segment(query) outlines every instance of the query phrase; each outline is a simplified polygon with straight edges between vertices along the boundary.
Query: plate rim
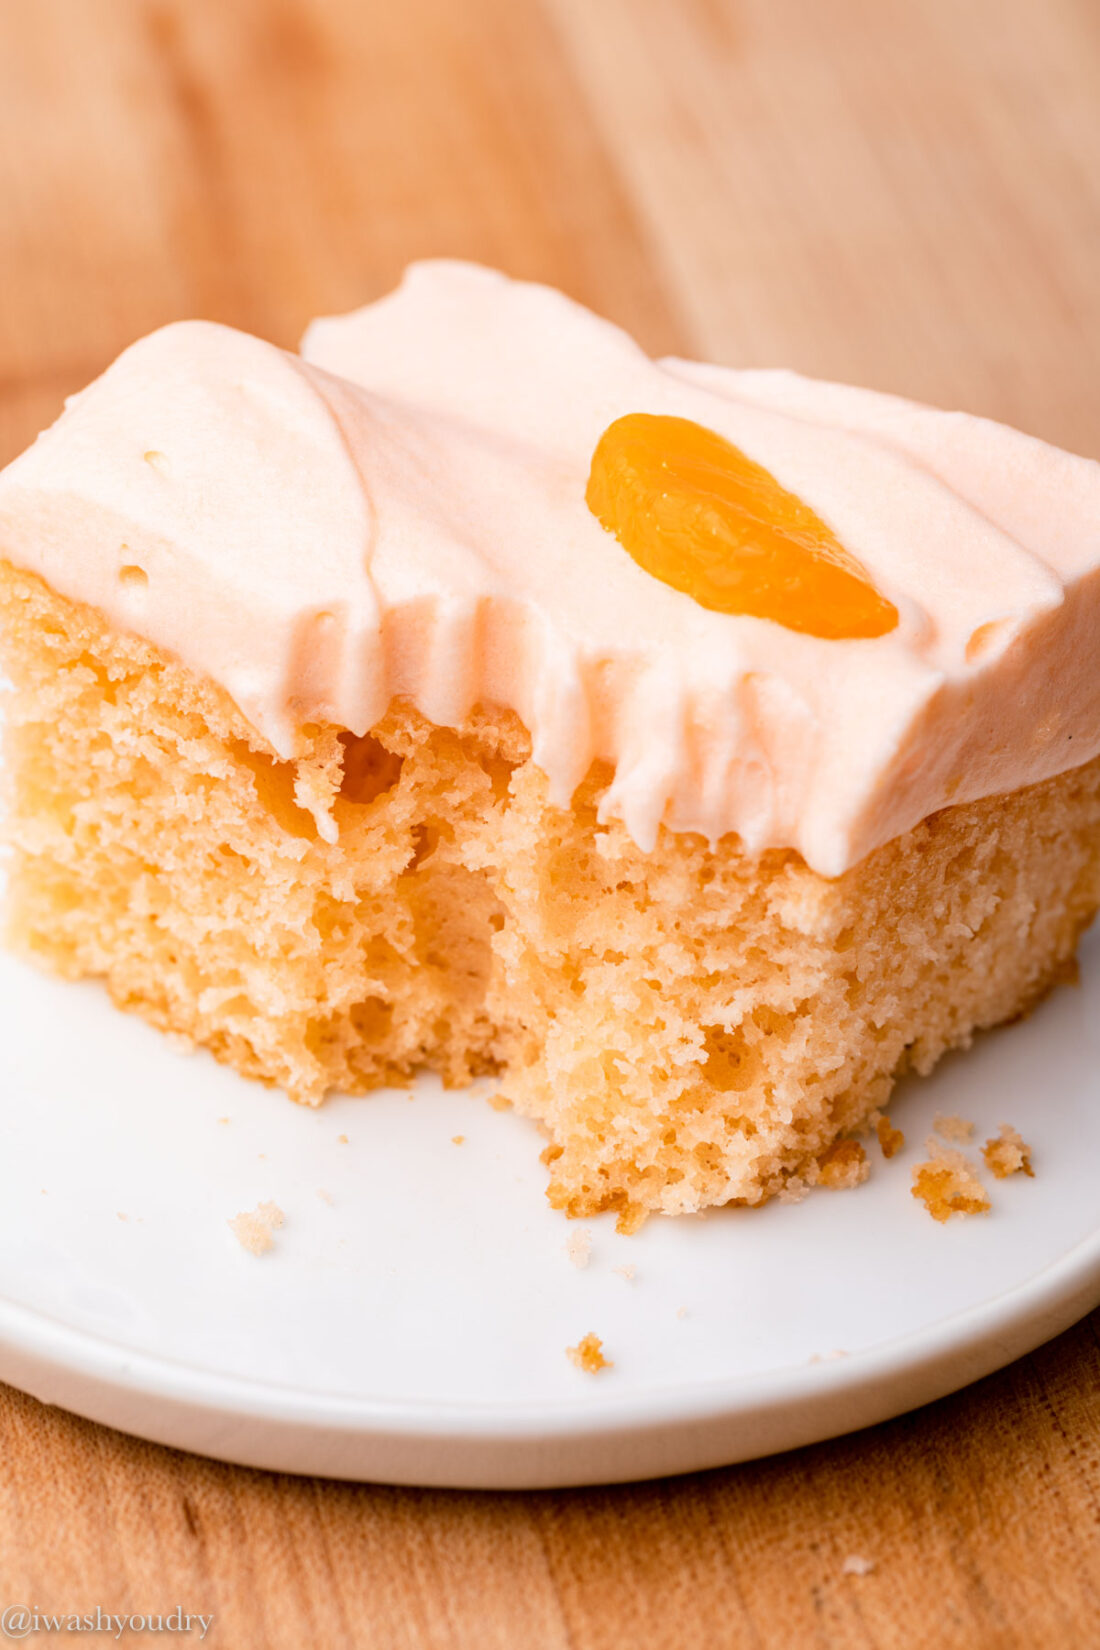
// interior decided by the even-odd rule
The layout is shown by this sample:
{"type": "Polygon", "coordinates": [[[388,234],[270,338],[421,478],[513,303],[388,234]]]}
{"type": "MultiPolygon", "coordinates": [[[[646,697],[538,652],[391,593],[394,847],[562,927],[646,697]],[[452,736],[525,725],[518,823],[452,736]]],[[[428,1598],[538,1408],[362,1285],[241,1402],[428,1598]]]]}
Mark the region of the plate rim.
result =
{"type": "Polygon", "coordinates": [[[501,1403],[337,1394],[223,1373],[132,1348],[0,1296],[0,1376],[43,1400],[148,1440],[243,1464],[332,1477],[462,1488],[538,1488],[632,1480],[726,1465],[860,1429],[932,1401],[1002,1367],[1067,1329],[1100,1303],[1100,1222],[1094,1230],[1016,1286],[902,1336],[847,1354],[730,1377],[624,1393],[595,1389],[575,1399],[515,1400],[501,1403]],[[325,1463],[309,1465],[311,1443],[326,1439],[325,1463]],[[353,1459],[328,1458],[335,1446],[353,1446],[353,1459]],[[140,1400],[148,1414],[129,1415],[126,1400],[140,1400]],[[433,1461],[424,1451],[447,1446],[452,1451],[433,1461]],[[551,1466],[545,1457],[548,1446],[559,1450],[551,1466]]]}

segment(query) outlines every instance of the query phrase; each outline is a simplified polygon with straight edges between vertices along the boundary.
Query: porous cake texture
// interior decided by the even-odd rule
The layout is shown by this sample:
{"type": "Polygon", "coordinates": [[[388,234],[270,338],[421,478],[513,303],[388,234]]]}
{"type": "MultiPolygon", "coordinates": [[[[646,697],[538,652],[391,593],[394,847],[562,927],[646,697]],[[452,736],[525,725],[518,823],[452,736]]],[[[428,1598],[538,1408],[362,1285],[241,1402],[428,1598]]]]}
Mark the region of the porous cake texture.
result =
{"type": "Polygon", "coordinates": [[[819,1158],[882,1105],[901,1072],[927,1072],[945,1051],[1024,1011],[1061,975],[1100,899],[1100,759],[1009,794],[944,808],[833,879],[815,873],[793,849],[746,854],[733,833],[716,843],[662,827],[655,850],[640,850],[620,822],[596,817],[609,772],[597,762],[568,806],[553,805],[517,714],[484,705],[457,728],[438,726],[400,699],[364,738],[330,725],[304,726],[295,758],[280,757],[221,688],[24,572],[0,563],[0,617],[9,694],[6,777],[12,854],[8,931],[20,951],[68,977],[102,976],[117,1004],[209,1048],[218,1058],[313,1105],[332,1087],[361,1092],[431,1066],[452,1084],[497,1071],[505,1097],[544,1128],[552,1204],[578,1216],[615,1208],[628,1226],[652,1209],[675,1213],[733,1201],[752,1203],[821,1178],[819,1158]]]}

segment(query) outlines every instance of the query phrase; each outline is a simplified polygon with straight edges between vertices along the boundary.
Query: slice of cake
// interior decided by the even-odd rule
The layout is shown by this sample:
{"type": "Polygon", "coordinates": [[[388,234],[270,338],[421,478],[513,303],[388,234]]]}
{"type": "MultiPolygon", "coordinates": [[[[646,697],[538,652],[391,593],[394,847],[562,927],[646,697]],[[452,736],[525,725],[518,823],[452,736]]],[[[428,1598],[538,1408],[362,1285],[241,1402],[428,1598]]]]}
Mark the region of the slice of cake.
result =
{"type": "Polygon", "coordinates": [[[1060,976],[1100,898],[1100,467],[991,424],[790,376],[648,360],[624,335],[553,292],[455,263],[416,266],[398,293],[353,316],[314,324],[300,358],[218,325],[180,323],[135,344],[0,479],[0,611],[6,672],[10,938],[23,953],[68,976],[102,976],[117,1003],[308,1103],[438,1069],[449,1083],[496,1071],[506,1098],[543,1126],[552,1202],[572,1213],[678,1211],[765,1197],[821,1178],[820,1159],[883,1104],[896,1078],[1024,1010],[1060,976]]]}

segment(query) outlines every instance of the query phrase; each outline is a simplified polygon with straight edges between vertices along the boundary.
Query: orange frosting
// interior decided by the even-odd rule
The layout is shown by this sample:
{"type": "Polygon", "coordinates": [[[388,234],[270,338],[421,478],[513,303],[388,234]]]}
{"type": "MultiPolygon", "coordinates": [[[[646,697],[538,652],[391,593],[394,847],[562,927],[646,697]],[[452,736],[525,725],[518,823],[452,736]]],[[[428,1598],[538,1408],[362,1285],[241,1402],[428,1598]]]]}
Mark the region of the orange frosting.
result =
{"type": "MultiPolygon", "coordinates": [[[[599,810],[649,853],[663,827],[716,841],[735,831],[746,853],[795,848],[821,876],[834,877],[941,807],[1034,784],[1100,754],[1100,466],[982,420],[794,376],[650,360],[625,336],[556,293],[464,264],[417,265],[397,293],[351,316],[314,324],[301,359],[221,326],[179,322],[132,347],[0,476],[0,554],[221,686],[282,758],[296,755],[304,725],[329,724],[361,736],[401,697],[439,727],[459,727],[478,704],[512,709],[528,730],[551,804],[565,808],[597,760],[611,776],[599,810]],[[682,590],[686,563],[711,601],[718,574],[754,560],[758,572],[737,613],[711,609],[682,590]],[[617,536],[665,514],[672,585],[625,551],[617,536]],[[595,449],[615,456],[615,422],[661,433],[656,454],[596,468],[590,509],[584,498],[595,449]],[[888,632],[862,640],[868,611],[888,632]]],[[[312,801],[319,834],[334,841],[337,824],[320,793],[312,801]]]]}
{"type": "Polygon", "coordinates": [[[727,439],[700,424],[679,417],[632,413],[615,420],[602,435],[594,453],[586,494],[589,509],[646,572],[713,611],[771,619],[792,630],[822,638],[855,639],[881,636],[898,626],[898,610],[877,592],[862,568],[815,512],[727,439]]]}

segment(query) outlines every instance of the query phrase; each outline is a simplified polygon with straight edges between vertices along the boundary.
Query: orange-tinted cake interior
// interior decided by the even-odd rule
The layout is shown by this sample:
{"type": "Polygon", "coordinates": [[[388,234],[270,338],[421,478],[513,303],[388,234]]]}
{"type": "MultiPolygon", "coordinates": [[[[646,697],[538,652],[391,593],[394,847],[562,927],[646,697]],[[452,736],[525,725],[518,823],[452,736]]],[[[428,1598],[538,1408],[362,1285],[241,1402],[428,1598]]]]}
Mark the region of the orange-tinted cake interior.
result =
{"type": "Polygon", "coordinates": [[[943,809],[834,880],[815,874],[793,850],[746,855],[733,835],[718,844],[662,829],[655,851],[642,852],[619,823],[599,823],[596,806],[609,774],[597,764],[568,807],[553,806],[518,717],[486,705],[459,728],[438,727],[400,701],[364,739],[330,725],[306,728],[296,760],[282,760],[219,688],[26,574],[0,564],[0,618],[9,677],[7,784],[13,853],[8,933],[21,952],[67,976],[102,976],[116,1002],[311,1105],[332,1088],[362,1091],[435,1067],[451,1084],[498,1072],[503,1096],[542,1127],[551,1202],[575,1215],[612,1207],[630,1225],[650,1210],[687,1211],[733,1200],[752,1203],[829,1178],[830,1148],[882,1104],[900,1073],[928,1071],[943,1052],[1027,1008],[1058,977],[1100,898],[1100,762],[1010,795],[943,809]],[[323,840],[317,817],[334,820],[336,841],[323,840]]]}

